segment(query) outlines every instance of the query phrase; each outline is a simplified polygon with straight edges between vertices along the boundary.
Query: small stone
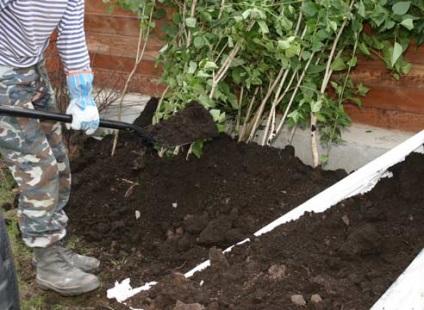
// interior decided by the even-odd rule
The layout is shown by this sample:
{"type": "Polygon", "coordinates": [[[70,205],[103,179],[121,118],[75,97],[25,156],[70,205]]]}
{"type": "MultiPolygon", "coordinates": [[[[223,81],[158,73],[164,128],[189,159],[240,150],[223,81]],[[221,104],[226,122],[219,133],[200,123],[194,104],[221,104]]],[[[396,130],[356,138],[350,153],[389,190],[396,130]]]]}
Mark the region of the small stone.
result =
{"type": "Polygon", "coordinates": [[[209,257],[210,263],[212,267],[218,269],[219,271],[223,271],[228,269],[229,267],[230,269],[230,265],[222,250],[218,248],[214,247],[212,247],[209,251],[209,257]]]}
{"type": "Polygon", "coordinates": [[[319,294],[315,294],[311,296],[311,301],[313,304],[317,304],[322,302],[323,301],[320,295],[319,294]]]}
{"type": "Polygon", "coordinates": [[[274,265],[269,268],[268,272],[271,278],[275,280],[280,280],[288,277],[288,273],[287,268],[285,265],[274,265]]]}
{"type": "Polygon", "coordinates": [[[189,232],[193,234],[198,234],[207,227],[207,226],[209,222],[209,218],[207,214],[204,214],[200,215],[187,215],[184,219],[184,230],[189,232]]]}
{"type": "Polygon", "coordinates": [[[184,228],[182,227],[177,227],[175,231],[177,236],[180,237],[182,237],[184,234],[184,228]]]}
{"type": "Polygon", "coordinates": [[[180,301],[177,301],[176,305],[173,310],[205,310],[205,307],[202,305],[197,303],[193,304],[186,304],[180,301]]]}
{"type": "Polygon", "coordinates": [[[294,303],[296,305],[300,306],[304,306],[306,305],[306,301],[302,295],[298,294],[294,295],[292,295],[291,298],[292,303],[294,303]]]}
{"type": "Polygon", "coordinates": [[[345,215],[341,217],[342,221],[348,226],[350,225],[350,221],[348,216],[346,215],[345,215]]]}

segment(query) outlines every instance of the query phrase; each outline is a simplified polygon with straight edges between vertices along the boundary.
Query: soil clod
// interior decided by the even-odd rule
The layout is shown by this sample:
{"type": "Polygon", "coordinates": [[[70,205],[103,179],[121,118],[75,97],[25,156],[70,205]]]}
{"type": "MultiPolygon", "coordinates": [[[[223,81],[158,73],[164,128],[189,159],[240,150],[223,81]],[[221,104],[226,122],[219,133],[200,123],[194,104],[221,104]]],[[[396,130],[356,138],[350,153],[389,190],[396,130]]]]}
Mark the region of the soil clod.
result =
{"type": "Polygon", "coordinates": [[[218,135],[218,130],[212,116],[209,111],[196,101],[192,101],[185,106],[185,108],[176,113],[168,119],[162,121],[157,124],[146,127],[146,131],[147,131],[158,139],[159,144],[163,144],[163,146],[177,146],[192,143],[201,140],[213,138],[218,135]]]}

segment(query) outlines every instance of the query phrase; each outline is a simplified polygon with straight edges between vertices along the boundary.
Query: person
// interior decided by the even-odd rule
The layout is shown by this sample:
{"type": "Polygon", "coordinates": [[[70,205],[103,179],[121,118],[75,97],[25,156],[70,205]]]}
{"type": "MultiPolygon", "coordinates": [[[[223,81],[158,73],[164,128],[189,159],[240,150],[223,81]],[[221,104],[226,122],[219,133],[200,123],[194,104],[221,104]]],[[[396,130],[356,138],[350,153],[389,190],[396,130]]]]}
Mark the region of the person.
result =
{"type": "MultiPolygon", "coordinates": [[[[64,296],[78,295],[95,290],[100,286],[100,281],[94,273],[98,268],[100,263],[96,258],[80,255],[66,248],[62,240],[65,236],[68,218],[63,210],[70,196],[71,176],[67,150],[62,142],[61,125],[57,123],[0,115],[0,151],[19,188],[18,219],[23,242],[33,250],[33,263],[36,267],[36,282],[42,289],[54,291],[64,296]]],[[[94,133],[99,123],[98,109],[91,94],[93,78],[84,30],[84,0],[0,0],[0,104],[44,111],[56,111],[55,96],[44,63],[44,54],[53,31],[57,30],[57,49],[67,77],[67,84],[70,100],[66,113],[73,116],[71,127],[76,130],[82,130],[88,135],[94,133]]]]}

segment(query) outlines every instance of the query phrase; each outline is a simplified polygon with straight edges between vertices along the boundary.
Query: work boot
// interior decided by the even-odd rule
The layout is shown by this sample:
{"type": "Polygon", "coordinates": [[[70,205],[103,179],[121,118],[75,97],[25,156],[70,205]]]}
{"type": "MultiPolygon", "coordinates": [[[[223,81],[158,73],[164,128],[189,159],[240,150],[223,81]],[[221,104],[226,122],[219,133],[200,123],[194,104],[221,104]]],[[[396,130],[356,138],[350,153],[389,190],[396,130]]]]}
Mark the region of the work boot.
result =
{"type": "MultiPolygon", "coordinates": [[[[81,255],[76,253],[71,250],[64,247],[62,242],[58,242],[57,245],[58,249],[71,266],[75,267],[87,273],[95,273],[98,269],[100,264],[99,260],[93,257],[81,255]]],[[[34,255],[33,257],[33,264],[35,268],[37,265],[37,261],[34,255]]]]}
{"type": "Polygon", "coordinates": [[[99,267],[100,263],[101,262],[97,259],[93,257],[81,255],[76,253],[71,250],[64,247],[63,245],[59,244],[58,246],[59,250],[67,261],[71,264],[70,265],[83,271],[87,273],[93,273],[97,271],[99,267]]]}
{"type": "Polygon", "coordinates": [[[64,296],[73,296],[89,292],[97,289],[100,285],[99,279],[94,275],[85,272],[71,265],[66,258],[58,245],[54,245],[46,248],[34,248],[33,254],[37,264],[37,270],[36,281],[39,287],[46,290],[52,290],[64,296]]]}

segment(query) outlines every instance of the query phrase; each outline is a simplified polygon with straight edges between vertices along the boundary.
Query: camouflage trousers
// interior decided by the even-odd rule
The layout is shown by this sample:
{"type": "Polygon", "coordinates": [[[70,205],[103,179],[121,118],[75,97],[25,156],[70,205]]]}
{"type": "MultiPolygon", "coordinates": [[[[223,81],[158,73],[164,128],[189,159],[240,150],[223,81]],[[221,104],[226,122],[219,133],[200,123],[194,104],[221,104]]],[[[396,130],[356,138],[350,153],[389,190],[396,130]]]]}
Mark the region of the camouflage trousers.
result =
{"type": "MultiPolygon", "coordinates": [[[[59,123],[47,122],[24,118],[4,116],[0,116],[0,151],[19,187],[20,192],[19,201],[18,218],[23,240],[28,247],[46,247],[65,237],[68,218],[63,209],[69,199],[71,176],[67,151],[62,142],[61,127],[59,123]]],[[[28,68],[13,68],[0,66],[0,104],[17,106],[29,109],[48,111],[56,111],[55,97],[46,71],[42,63],[28,68]]]]}

